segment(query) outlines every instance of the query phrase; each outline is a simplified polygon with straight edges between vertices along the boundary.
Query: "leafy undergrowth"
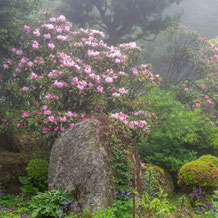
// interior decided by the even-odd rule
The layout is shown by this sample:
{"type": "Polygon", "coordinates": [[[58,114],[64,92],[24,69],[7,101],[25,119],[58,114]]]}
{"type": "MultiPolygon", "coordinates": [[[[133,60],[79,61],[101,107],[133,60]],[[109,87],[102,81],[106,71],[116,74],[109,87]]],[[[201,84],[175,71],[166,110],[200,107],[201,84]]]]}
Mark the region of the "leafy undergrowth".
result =
{"type": "MultiPolygon", "coordinates": [[[[133,217],[133,203],[132,196],[131,192],[126,193],[122,193],[122,194],[130,197],[123,201],[115,199],[114,203],[111,207],[103,209],[96,211],[91,215],[89,210],[85,209],[79,214],[74,213],[69,211],[69,209],[73,208],[74,204],[72,203],[72,199],[68,193],[58,190],[58,191],[39,193],[31,198],[33,199],[25,199],[20,195],[14,196],[4,193],[0,190],[0,217],[11,218],[50,217],[80,218],[118,218],[122,218],[133,217]],[[53,205],[45,205],[40,197],[45,197],[52,196],[53,205]],[[40,199],[38,203],[38,208],[33,208],[33,200],[36,204],[36,199],[40,199]],[[51,215],[49,210],[57,212],[57,214],[51,215]],[[43,211],[43,206],[47,209],[43,211]],[[57,193],[59,193],[59,197],[57,197],[57,193]],[[67,200],[68,197],[71,200],[67,200]],[[55,200],[58,198],[58,201],[55,200]]],[[[193,200],[193,195],[185,195],[182,193],[175,193],[172,197],[166,198],[163,194],[164,199],[160,197],[161,198],[154,198],[157,199],[149,203],[148,207],[145,206],[146,204],[145,195],[141,196],[144,197],[136,203],[135,217],[142,218],[142,217],[159,218],[191,217],[194,218],[218,218],[217,208],[218,204],[217,197],[218,192],[215,191],[210,203],[204,207],[197,206],[193,207],[190,202],[193,200]],[[144,211],[142,209],[142,199],[144,199],[144,211]],[[158,207],[158,211],[154,209],[158,207]]]]}

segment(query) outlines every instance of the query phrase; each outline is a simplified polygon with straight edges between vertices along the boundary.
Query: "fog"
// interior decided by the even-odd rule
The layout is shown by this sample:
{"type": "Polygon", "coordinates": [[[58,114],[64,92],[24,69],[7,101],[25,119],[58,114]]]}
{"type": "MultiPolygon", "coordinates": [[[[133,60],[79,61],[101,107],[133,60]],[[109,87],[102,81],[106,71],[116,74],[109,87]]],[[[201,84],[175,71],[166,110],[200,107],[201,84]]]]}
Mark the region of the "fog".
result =
{"type": "Polygon", "coordinates": [[[211,38],[216,37],[218,34],[218,1],[216,0],[185,0],[178,5],[175,4],[169,7],[166,11],[167,14],[171,14],[176,13],[183,12],[181,16],[181,22],[186,26],[189,28],[199,32],[202,37],[206,37],[211,38]]]}

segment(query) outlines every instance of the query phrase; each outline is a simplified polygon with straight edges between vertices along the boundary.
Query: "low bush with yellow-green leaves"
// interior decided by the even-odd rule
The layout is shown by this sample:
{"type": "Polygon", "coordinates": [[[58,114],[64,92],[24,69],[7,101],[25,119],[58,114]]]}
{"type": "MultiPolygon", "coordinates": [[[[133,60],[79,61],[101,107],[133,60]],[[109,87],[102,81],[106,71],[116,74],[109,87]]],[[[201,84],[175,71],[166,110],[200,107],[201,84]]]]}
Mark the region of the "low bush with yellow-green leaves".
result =
{"type": "Polygon", "coordinates": [[[204,191],[209,192],[216,189],[218,185],[218,169],[216,164],[215,166],[216,160],[218,158],[211,156],[213,155],[205,155],[195,161],[190,162],[186,164],[179,170],[178,177],[178,183],[184,190],[191,191],[198,188],[202,188],[204,191]]]}

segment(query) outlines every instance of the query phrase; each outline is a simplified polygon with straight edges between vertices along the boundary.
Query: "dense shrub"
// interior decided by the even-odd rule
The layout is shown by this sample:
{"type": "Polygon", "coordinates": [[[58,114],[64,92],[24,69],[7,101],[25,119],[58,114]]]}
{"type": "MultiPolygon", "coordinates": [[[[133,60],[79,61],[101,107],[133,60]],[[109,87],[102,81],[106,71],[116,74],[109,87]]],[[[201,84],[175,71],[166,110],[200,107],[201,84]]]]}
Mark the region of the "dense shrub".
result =
{"type": "Polygon", "coordinates": [[[210,191],[216,189],[218,185],[218,171],[217,167],[210,163],[205,162],[201,160],[197,160],[186,164],[179,170],[178,177],[178,183],[183,189],[188,190],[193,190],[198,188],[202,188],[202,190],[206,191],[210,191]]]}
{"type": "Polygon", "coordinates": [[[28,165],[26,169],[28,176],[32,179],[38,181],[43,181],[47,180],[48,174],[48,162],[45,160],[36,158],[36,159],[31,160],[28,165]]]}
{"type": "Polygon", "coordinates": [[[201,156],[198,160],[203,161],[208,163],[213,164],[218,168],[218,158],[214,156],[210,155],[205,155],[201,156]]]}

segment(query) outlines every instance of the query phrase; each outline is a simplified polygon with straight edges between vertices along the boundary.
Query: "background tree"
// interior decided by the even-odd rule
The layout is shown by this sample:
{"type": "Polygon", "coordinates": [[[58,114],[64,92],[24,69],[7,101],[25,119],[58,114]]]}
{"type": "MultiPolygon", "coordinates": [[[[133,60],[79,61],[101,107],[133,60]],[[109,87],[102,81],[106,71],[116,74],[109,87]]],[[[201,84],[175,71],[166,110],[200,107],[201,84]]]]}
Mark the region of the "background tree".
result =
{"type": "Polygon", "coordinates": [[[217,70],[217,62],[212,59],[215,59],[216,52],[214,49],[206,39],[201,37],[197,32],[192,31],[180,24],[179,25],[175,24],[159,34],[155,42],[151,43],[146,43],[144,51],[143,50],[144,61],[148,63],[152,63],[153,70],[159,74],[164,78],[164,83],[161,85],[176,85],[189,79],[192,82],[202,79],[208,76],[208,74],[214,74],[217,70]]]}
{"type": "Polygon", "coordinates": [[[79,27],[99,28],[103,30],[107,33],[108,38],[106,41],[107,43],[115,45],[120,43],[124,43],[141,39],[150,40],[154,40],[160,31],[167,28],[175,17],[163,16],[163,11],[167,8],[173,3],[178,3],[183,0],[64,0],[62,4],[59,6],[58,11],[62,13],[72,22],[79,25],[79,27]]]}

